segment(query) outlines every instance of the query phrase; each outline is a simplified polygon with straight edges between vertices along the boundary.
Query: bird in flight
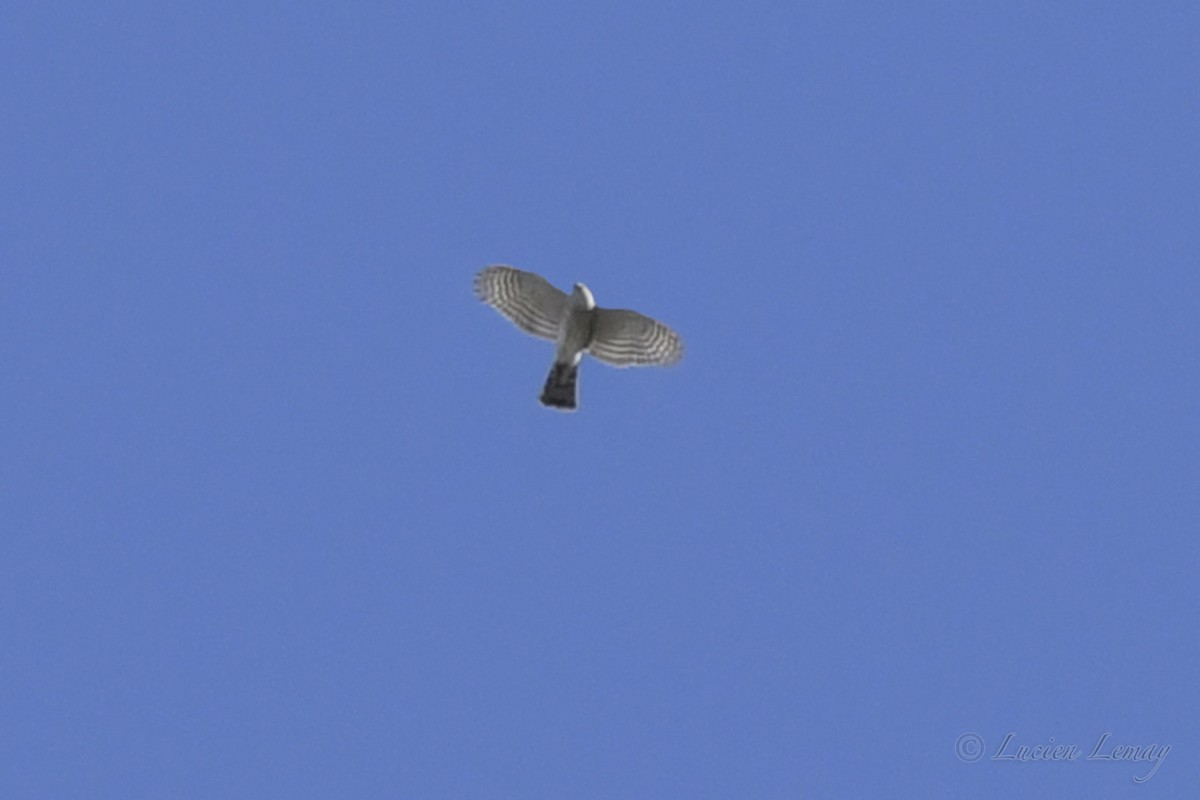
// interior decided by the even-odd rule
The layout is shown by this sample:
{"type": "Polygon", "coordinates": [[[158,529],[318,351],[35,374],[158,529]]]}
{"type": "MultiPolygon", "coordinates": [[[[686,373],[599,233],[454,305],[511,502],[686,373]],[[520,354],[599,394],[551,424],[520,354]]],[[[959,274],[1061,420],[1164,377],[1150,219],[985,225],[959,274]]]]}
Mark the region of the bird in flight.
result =
{"type": "Polygon", "coordinates": [[[666,365],[676,363],[683,356],[683,342],[677,333],[662,323],[634,311],[599,308],[587,286],[577,282],[569,296],[539,275],[504,265],[492,265],[475,275],[474,286],[477,296],[526,333],[556,342],[555,357],[540,398],[544,405],[566,411],[576,410],[578,400],[578,368],[585,352],[602,362],[616,367],[666,365]]]}

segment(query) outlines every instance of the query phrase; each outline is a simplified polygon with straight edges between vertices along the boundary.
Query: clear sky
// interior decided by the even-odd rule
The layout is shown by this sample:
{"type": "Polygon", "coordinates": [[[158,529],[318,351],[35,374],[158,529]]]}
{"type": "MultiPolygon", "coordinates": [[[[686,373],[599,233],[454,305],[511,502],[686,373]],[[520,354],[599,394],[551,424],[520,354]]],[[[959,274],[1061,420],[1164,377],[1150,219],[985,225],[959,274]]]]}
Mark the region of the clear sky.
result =
{"type": "Polygon", "coordinates": [[[412,798],[1185,797],[1200,787],[1200,326],[1200,13],[1194,3],[285,3],[9,3],[0,26],[0,798],[412,798]],[[637,309],[675,326],[688,344],[684,361],[670,369],[620,370],[584,361],[578,414],[553,413],[537,403],[553,347],[522,334],[472,296],[472,274],[492,262],[538,271],[564,289],[584,280],[602,305],[637,309]],[[1077,748],[1077,757],[1052,763],[1004,758],[1045,743],[1077,748]],[[1153,763],[1088,759],[1098,744],[1160,756],[1153,763]]]}

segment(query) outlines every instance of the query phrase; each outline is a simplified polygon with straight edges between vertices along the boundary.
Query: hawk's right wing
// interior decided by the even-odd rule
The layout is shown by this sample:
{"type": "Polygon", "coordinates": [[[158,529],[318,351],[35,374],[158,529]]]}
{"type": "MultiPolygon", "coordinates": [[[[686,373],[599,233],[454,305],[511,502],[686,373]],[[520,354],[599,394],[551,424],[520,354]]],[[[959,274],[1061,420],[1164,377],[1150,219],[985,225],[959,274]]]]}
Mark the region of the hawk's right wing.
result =
{"type": "Polygon", "coordinates": [[[474,285],[476,294],[522,330],[535,336],[553,340],[557,339],[560,322],[566,317],[569,297],[537,274],[502,265],[492,265],[476,274],[474,285]]]}

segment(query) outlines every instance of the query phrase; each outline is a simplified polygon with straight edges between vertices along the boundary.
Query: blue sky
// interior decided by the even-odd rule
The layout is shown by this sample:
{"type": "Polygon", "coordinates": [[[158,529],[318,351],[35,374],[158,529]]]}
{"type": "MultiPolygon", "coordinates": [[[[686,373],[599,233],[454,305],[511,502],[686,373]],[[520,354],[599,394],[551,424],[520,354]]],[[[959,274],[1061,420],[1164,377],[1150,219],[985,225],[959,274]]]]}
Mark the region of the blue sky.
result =
{"type": "Polygon", "coordinates": [[[1189,3],[292,4],[18,3],[0,19],[0,358],[0,797],[1181,797],[1198,785],[1200,338],[1200,14],[1189,3]],[[536,402],[553,348],[519,333],[471,295],[472,274],[498,261],[539,272],[563,288],[585,280],[601,305],[636,308],[672,324],[688,342],[685,361],[667,370],[616,370],[585,360],[579,414],[551,413],[536,402]],[[1054,763],[993,759],[1009,732],[1017,746],[1075,745],[1079,757],[1054,763]],[[1171,747],[1148,782],[1152,764],[1087,759],[1106,732],[1105,746],[1171,747]]]}

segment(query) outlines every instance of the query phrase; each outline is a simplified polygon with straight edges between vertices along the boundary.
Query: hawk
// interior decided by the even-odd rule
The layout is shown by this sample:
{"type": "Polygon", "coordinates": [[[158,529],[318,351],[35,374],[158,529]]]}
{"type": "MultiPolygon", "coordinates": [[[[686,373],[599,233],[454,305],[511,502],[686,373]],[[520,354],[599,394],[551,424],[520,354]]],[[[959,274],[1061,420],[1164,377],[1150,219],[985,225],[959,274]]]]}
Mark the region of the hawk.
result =
{"type": "Polygon", "coordinates": [[[678,334],[662,323],[636,312],[597,307],[591,291],[583,283],[576,283],[570,296],[539,275],[504,265],[493,265],[481,270],[475,277],[474,286],[477,296],[529,335],[557,342],[555,357],[540,398],[545,406],[569,411],[577,408],[577,381],[579,365],[585,351],[601,362],[617,367],[675,364],[683,355],[683,343],[678,334]]]}

